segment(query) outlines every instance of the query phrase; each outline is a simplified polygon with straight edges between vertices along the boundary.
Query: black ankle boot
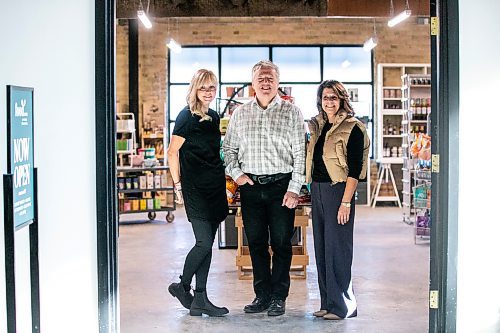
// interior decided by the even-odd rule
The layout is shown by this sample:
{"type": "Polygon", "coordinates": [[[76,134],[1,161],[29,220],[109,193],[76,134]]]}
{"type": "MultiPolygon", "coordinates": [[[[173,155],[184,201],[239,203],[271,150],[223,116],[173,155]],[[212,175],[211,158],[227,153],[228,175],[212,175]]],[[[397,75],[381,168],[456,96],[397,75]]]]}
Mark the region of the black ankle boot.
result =
{"type": "Polygon", "coordinates": [[[209,316],[214,316],[219,317],[229,313],[228,309],[224,307],[218,307],[214,305],[209,301],[207,296],[206,291],[198,291],[194,290],[194,299],[191,305],[190,312],[190,316],[201,316],[202,314],[206,314],[209,316]]]}
{"type": "Polygon", "coordinates": [[[186,309],[190,309],[194,298],[190,291],[185,289],[183,284],[184,283],[181,282],[177,283],[173,283],[169,285],[168,290],[173,297],[177,298],[180,302],[186,309]]]}

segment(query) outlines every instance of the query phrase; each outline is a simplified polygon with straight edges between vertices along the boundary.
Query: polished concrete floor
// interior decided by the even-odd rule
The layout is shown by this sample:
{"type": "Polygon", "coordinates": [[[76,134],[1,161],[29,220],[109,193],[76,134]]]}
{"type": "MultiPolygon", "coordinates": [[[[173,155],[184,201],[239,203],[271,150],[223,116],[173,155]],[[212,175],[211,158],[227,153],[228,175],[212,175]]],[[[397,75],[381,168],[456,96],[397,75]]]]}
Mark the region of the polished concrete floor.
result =
{"type": "MultiPolygon", "coordinates": [[[[214,304],[228,307],[231,312],[224,318],[193,317],[167,292],[167,286],[177,279],[182,270],[184,258],[194,242],[191,227],[182,210],[176,210],[174,223],[166,223],[163,215],[159,215],[153,223],[121,224],[119,242],[119,266],[121,333],[180,332],[240,333],[249,332],[331,332],[396,333],[427,332],[428,320],[427,300],[429,268],[429,242],[419,242],[415,245],[412,227],[401,222],[401,210],[396,208],[381,208],[357,207],[353,272],[354,289],[358,304],[358,317],[341,321],[328,321],[312,317],[312,312],[319,309],[319,298],[311,229],[308,233],[308,245],[310,257],[307,280],[292,280],[290,295],[287,300],[285,316],[269,317],[265,314],[245,314],[242,309],[244,305],[251,302],[254,297],[251,280],[238,280],[235,263],[235,250],[217,248],[214,243],[213,258],[208,284],[208,295],[214,304]]],[[[123,221],[145,218],[145,214],[122,216],[123,221]]]]}

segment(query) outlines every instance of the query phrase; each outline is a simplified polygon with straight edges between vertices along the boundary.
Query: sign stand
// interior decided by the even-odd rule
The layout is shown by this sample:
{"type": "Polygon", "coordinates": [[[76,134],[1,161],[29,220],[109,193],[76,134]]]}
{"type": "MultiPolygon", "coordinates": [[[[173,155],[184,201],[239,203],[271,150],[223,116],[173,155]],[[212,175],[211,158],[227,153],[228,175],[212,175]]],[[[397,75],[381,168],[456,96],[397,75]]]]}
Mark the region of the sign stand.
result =
{"type": "MultiPolygon", "coordinates": [[[[12,174],[3,174],[4,196],[4,218],[5,256],[6,292],[7,318],[7,333],[16,333],[16,310],[15,265],[15,232],[21,228],[14,228],[13,186],[13,178],[12,174]]],[[[35,215],[33,220],[29,224],[30,254],[30,270],[31,292],[31,303],[32,333],[40,333],[40,302],[39,279],[38,235],[38,211],[37,168],[34,168],[34,211],[35,215]]]]}
{"type": "Polygon", "coordinates": [[[7,174],[3,174],[4,196],[4,210],[5,264],[7,319],[7,333],[16,333],[17,329],[15,259],[15,232],[29,225],[30,276],[32,333],[40,333],[40,303],[39,280],[38,235],[38,204],[37,181],[37,170],[34,166],[33,88],[22,87],[7,85],[7,174]]]}

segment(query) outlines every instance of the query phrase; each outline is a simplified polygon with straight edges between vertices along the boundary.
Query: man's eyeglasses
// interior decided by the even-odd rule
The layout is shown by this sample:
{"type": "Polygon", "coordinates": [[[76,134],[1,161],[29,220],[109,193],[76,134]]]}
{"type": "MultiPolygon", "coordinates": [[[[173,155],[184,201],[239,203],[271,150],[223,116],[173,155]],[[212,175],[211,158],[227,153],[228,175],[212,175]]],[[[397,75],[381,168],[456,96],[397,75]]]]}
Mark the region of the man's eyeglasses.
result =
{"type": "Polygon", "coordinates": [[[211,86],[207,87],[203,86],[202,87],[198,89],[198,91],[203,92],[215,92],[217,88],[215,86],[211,86]]]}

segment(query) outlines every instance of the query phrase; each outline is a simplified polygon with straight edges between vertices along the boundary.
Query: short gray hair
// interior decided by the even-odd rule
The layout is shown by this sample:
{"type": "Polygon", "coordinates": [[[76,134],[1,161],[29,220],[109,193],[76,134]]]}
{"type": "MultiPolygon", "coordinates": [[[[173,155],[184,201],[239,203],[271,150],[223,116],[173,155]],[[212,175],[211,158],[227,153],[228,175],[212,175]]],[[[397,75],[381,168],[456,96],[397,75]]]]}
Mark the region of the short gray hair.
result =
{"type": "Polygon", "coordinates": [[[272,62],[268,60],[262,60],[253,66],[252,71],[252,79],[256,72],[263,68],[269,68],[274,69],[277,75],[278,80],[279,82],[280,74],[279,69],[277,65],[272,62]]]}

